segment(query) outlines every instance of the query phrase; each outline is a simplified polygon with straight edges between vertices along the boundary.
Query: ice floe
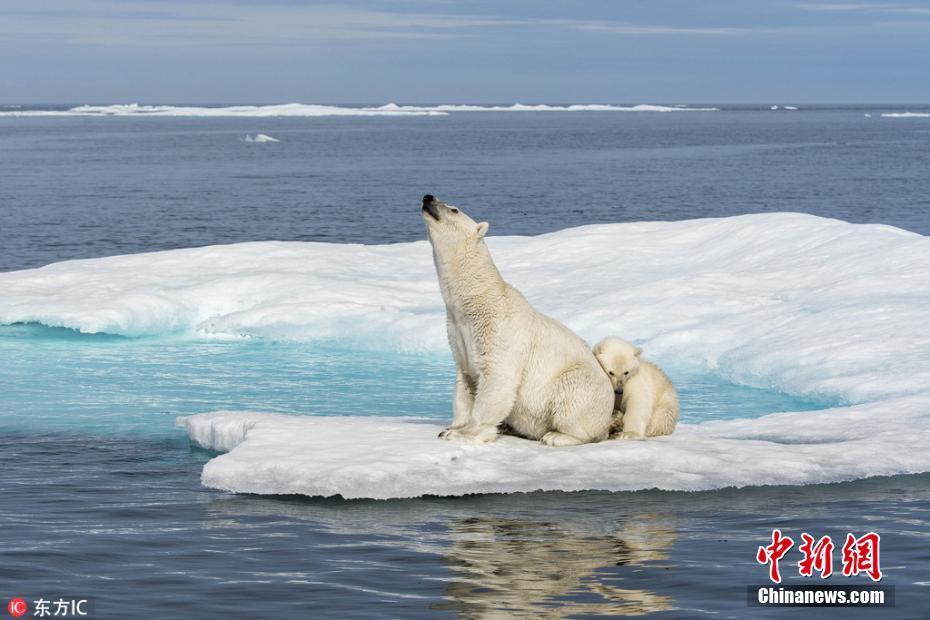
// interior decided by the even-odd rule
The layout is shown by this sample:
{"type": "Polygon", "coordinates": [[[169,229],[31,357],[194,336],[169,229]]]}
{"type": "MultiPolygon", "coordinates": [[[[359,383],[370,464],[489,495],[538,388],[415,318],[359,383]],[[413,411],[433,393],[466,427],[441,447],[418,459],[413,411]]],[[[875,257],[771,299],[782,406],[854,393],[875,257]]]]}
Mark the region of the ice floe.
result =
{"type": "Polygon", "coordinates": [[[244,412],[213,412],[178,418],[178,422],[201,447],[227,452],[207,462],[201,475],[204,486],[236,492],[381,499],[477,493],[599,490],[620,491],[645,489],[696,490],[765,485],[798,485],[849,480],[870,476],[920,472],[930,470],[930,432],[924,398],[906,398],[893,401],[896,428],[907,425],[911,430],[902,434],[887,428],[884,405],[863,405],[820,412],[774,414],[761,419],[682,425],[672,436],[646,441],[611,441],[570,448],[548,448],[537,442],[506,436],[489,445],[476,445],[438,440],[436,434],[445,426],[433,420],[409,418],[293,416],[244,412]]]}
{"type": "Polygon", "coordinates": [[[265,134],[259,133],[254,136],[248,135],[243,139],[244,142],[255,143],[275,143],[280,142],[280,140],[265,134]]]}
{"type": "MultiPolygon", "coordinates": [[[[741,383],[801,395],[822,395],[851,406],[812,412],[770,415],[751,420],[684,425],[671,438],[640,443],[613,442],[578,448],[548,449],[512,438],[490,446],[461,446],[435,440],[435,424],[393,420],[271,418],[258,414],[216,414],[186,422],[197,442],[230,452],[206,466],[204,483],[240,491],[366,494],[375,482],[359,463],[367,452],[379,468],[400,476],[376,495],[568,488],[711,488],[730,485],[822,482],[930,470],[927,446],[930,409],[930,238],[889,226],[853,224],[805,215],[783,213],[688,221],[593,225],[532,237],[489,237],[489,246],[503,274],[540,310],[561,320],[591,342],[613,333],[643,344],[649,355],[741,383]],[[399,424],[413,433],[392,458],[387,438],[382,449],[375,445],[377,423],[393,434],[399,424]],[[314,437],[357,434],[368,448],[357,453],[346,441],[331,450],[314,437]],[[300,459],[290,443],[325,453],[330,461],[300,459]],[[476,463],[477,474],[445,464],[446,456],[476,463]],[[510,447],[536,469],[523,468],[505,448],[510,447]],[[588,459],[583,477],[577,459],[588,459]],[[245,430],[220,431],[229,423],[245,430]],[[492,469],[503,477],[488,483],[492,469]]],[[[356,349],[446,352],[445,315],[427,242],[376,246],[287,242],[260,242],[63,262],[36,269],[0,274],[0,323],[29,322],[131,336],[183,335],[330,342],[356,349]]],[[[411,226],[420,226],[417,208],[411,208],[411,226]]]]}

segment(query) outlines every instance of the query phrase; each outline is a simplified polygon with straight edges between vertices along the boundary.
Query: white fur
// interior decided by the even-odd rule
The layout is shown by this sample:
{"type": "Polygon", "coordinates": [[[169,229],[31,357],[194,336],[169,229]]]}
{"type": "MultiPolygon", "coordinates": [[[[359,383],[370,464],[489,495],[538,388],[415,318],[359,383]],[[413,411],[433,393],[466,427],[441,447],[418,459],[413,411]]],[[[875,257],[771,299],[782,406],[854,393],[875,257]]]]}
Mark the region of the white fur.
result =
{"type": "Polygon", "coordinates": [[[479,442],[493,441],[498,436],[498,425],[505,421],[517,434],[554,446],[573,445],[604,440],[608,437],[614,400],[611,385],[586,343],[561,323],[535,311],[525,298],[501,278],[483,239],[489,224],[477,223],[461,211],[438,200],[424,201],[423,217],[426,224],[442,295],[447,309],[447,331],[457,371],[452,425],[439,435],[445,439],[459,438],[479,442]]]}
{"type": "Polygon", "coordinates": [[[608,336],[594,347],[595,357],[609,377],[617,395],[611,436],[623,439],[639,439],[671,434],[676,426],[679,416],[679,403],[676,390],[666,374],[652,363],[641,359],[642,350],[619,338],[608,336]]]}

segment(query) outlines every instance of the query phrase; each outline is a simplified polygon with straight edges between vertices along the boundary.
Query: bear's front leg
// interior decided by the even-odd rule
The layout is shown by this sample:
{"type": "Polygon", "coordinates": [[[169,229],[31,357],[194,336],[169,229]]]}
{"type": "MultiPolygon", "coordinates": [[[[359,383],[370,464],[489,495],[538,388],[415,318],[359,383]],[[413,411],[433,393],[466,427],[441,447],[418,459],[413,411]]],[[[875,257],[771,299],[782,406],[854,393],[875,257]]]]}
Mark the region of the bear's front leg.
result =
{"type": "Polygon", "coordinates": [[[472,442],[481,443],[487,443],[495,440],[499,433],[498,428],[501,422],[508,418],[513,408],[519,385],[520,371],[511,367],[502,369],[495,369],[481,376],[479,380],[472,409],[472,415],[469,424],[463,428],[458,430],[458,434],[472,442]]]}
{"type": "Polygon", "coordinates": [[[487,443],[495,440],[498,435],[498,426],[510,415],[516,399],[521,371],[514,365],[504,363],[499,365],[489,364],[487,371],[482,372],[477,379],[470,417],[464,427],[447,429],[442,436],[446,439],[459,439],[477,443],[487,443]]]}
{"type": "Polygon", "coordinates": [[[612,419],[609,434],[610,438],[614,438],[623,432],[623,411],[619,409],[615,409],[612,413],[612,419]]]}
{"type": "Polygon", "coordinates": [[[625,409],[622,418],[622,431],[613,437],[617,439],[645,439],[646,432],[652,411],[652,403],[650,398],[646,397],[629,395],[627,400],[625,409]]]}
{"type": "Polygon", "coordinates": [[[474,401],[473,383],[469,380],[461,369],[457,367],[453,401],[453,419],[451,425],[439,433],[439,438],[444,439],[453,439],[457,433],[452,432],[457,431],[468,425],[470,420],[474,401]]]}

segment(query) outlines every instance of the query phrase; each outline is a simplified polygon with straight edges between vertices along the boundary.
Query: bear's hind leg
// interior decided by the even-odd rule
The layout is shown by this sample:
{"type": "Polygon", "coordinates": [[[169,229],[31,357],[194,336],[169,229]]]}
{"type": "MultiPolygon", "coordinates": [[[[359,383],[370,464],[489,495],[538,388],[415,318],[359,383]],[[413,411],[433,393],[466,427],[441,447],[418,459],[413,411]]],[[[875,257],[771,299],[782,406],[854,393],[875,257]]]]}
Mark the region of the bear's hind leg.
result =
{"type": "Polygon", "coordinates": [[[574,445],[597,442],[607,439],[610,430],[614,401],[614,393],[604,373],[599,368],[596,374],[588,368],[577,366],[563,373],[556,383],[553,395],[547,406],[551,412],[551,431],[540,440],[545,444],[555,446],[574,445]]]}
{"type": "Polygon", "coordinates": [[[674,430],[677,424],[679,414],[677,401],[673,403],[663,403],[652,415],[646,433],[647,437],[653,437],[666,435],[670,435],[674,430]]]}

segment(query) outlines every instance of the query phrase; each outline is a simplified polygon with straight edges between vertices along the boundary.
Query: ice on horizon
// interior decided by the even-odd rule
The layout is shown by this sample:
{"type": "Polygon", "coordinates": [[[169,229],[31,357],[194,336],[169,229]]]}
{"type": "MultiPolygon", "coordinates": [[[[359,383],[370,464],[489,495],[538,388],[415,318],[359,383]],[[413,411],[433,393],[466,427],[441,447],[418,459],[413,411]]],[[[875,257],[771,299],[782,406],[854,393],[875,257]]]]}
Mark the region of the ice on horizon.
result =
{"type": "Polygon", "coordinates": [[[926,118],[930,117],[930,112],[893,112],[891,113],[882,113],[880,117],[889,118],[926,118]]]}
{"type": "MultiPolygon", "coordinates": [[[[605,463],[586,474],[586,488],[710,488],[746,484],[805,484],[930,470],[930,455],[926,449],[930,428],[930,238],[885,225],[858,225],[806,215],[778,213],[687,221],[592,225],[531,237],[489,237],[488,244],[503,275],[541,311],[560,319],[591,343],[611,333],[636,341],[651,357],[739,383],[804,396],[823,396],[850,406],[746,420],[689,425],[684,411],[682,428],[666,441],[610,442],[577,450],[605,463]],[[677,468],[672,478],[648,474],[657,467],[667,474],[677,468]],[[715,471],[725,461],[733,471],[715,471]]],[[[129,336],[233,337],[335,343],[358,351],[387,350],[446,355],[445,314],[427,241],[386,245],[260,242],[61,262],[37,269],[0,273],[0,324],[27,322],[129,336]]],[[[226,424],[238,425],[239,413],[194,418],[189,427],[196,441],[231,451],[207,465],[204,482],[233,490],[282,493],[294,482],[284,477],[262,490],[250,476],[293,467],[308,492],[335,478],[350,495],[369,484],[371,474],[355,466],[355,451],[326,465],[288,460],[289,444],[310,446],[325,422],[298,419],[289,434],[272,418],[250,412],[253,431],[226,434],[226,424]],[[203,438],[210,435],[234,438],[223,445],[203,438]]],[[[500,489],[502,484],[478,483],[462,468],[457,475],[434,452],[444,445],[429,427],[429,442],[406,445],[400,453],[413,469],[396,470],[386,454],[369,445],[375,467],[428,479],[431,466],[449,488],[424,491],[439,494],[500,489]]],[[[501,448],[505,443],[461,449],[505,478],[513,471],[512,489],[550,488],[544,479],[534,480],[501,448]]],[[[556,471],[562,458],[570,469],[578,465],[572,448],[555,449],[532,445],[518,450],[546,471],[556,471]]],[[[581,480],[562,476],[561,486],[579,488],[581,480]]]]}
{"type": "Polygon", "coordinates": [[[555,105],[541,104],[527,105],[518,103],[505,106],[454,104],[427,106],[389,104],[372,107],[359,107],[292,103],[288,104],[203,107],[198,106],[143,105],[134,103],[99,106],[85,105],[65,110],[21,110],[0,112],[0,116],[25,117],[64,116],[84,116],[229,117],[312,117],[335,116],[442,116],[458,112],[683,112],[718,111],[718,108],[669,106],[642,104],[631,106],[623,106],[603,104],[589,104],[555,105]]]}

